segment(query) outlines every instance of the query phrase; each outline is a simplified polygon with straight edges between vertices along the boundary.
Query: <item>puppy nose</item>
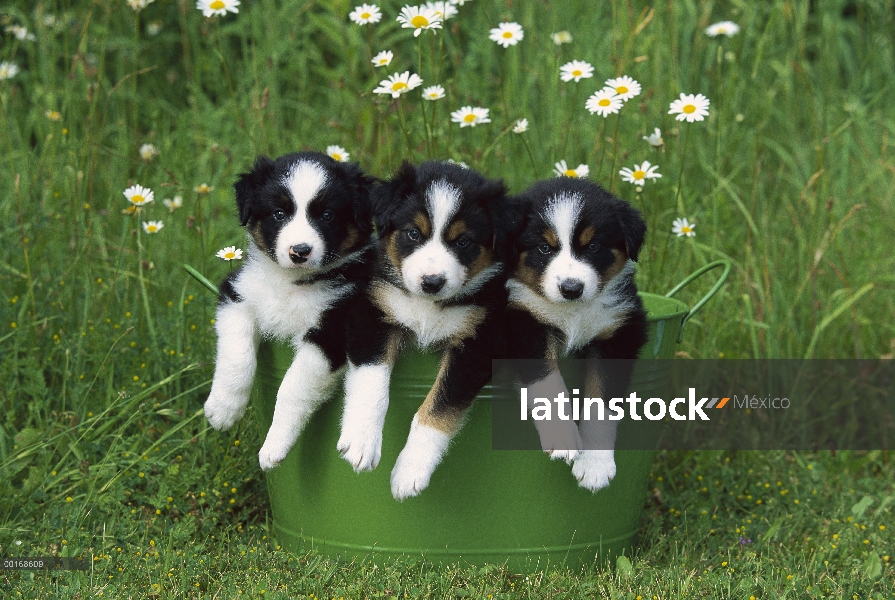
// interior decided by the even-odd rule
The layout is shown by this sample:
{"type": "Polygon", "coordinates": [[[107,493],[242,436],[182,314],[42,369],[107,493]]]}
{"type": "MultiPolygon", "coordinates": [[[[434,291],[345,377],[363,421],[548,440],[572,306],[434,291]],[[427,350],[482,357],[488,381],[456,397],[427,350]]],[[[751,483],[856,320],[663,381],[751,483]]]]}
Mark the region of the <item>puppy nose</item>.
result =
{"type": "Polygon", "coordinates": [[[443,287],[446,282],[446,278],[441,275],[427,275],[422,277],[422,283],[421,287],[423,292],[430,294],[435,294],[443,287]]]}
{"type": "Polygon", "coordinates": [[[289,256],[292,261],[299,264],[305,262],[308,256],[312,251],[312,247],[305,243],[296,245],[289,247],[289,256]]]}
{"type": "Polygon", "coordinates": [[[560,284],[560,290],[563,297],[569,300],[575,300],[581,296],[584,288],[584,285],[582,281],[575,279],[565,279],[560,284]]]}

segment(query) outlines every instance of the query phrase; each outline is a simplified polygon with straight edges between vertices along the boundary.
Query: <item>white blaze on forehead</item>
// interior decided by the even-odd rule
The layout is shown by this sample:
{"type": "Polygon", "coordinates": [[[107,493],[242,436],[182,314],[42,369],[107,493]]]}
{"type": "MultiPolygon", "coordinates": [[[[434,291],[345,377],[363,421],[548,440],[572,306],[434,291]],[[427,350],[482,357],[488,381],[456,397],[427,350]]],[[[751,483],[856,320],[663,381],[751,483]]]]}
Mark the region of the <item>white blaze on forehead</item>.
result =
{"type": "Polygon", "coordinates": [[[572,252],[575,228],[579,217],[582,200],[580,194],[559,194],[551,201],[544,213],[544,218],[555,232],[560,246],[559,252],[552,258],[542,278],[542,287],[547,298],[554,302],[565,302],[560,289],[562,282],[568,279],[580,281],[584,286],[580,300],[589,301],[599,292],[600,278],[593,266],[575,257],[572,252]]]}
{"type": "Polygon", "coordinates": [[[426,205],[432,222],[432,237],[437,238],[441,236],[450,220],[458,210],[460,203],[460,191],[445,181],[438,181],[431,184],[426,193],[426,205]]]}
{"type": "Polygon", "coordinates": [[[310,203],[326,185],[328,178],[325,169],[317,162],[302,160],[292,166],[280,182],[289,190],[295,207],[295,214],[283,227],[278,234],[275,246],[275,252],[278,263],[285,267],[314,268],[319,267],[326,250],[323,238],[309,220],[307,210],[310,203]],[[308,244],[312,249],[305,263],[294,265],[289,256],[289,248],[300,244],[308,244]]]}

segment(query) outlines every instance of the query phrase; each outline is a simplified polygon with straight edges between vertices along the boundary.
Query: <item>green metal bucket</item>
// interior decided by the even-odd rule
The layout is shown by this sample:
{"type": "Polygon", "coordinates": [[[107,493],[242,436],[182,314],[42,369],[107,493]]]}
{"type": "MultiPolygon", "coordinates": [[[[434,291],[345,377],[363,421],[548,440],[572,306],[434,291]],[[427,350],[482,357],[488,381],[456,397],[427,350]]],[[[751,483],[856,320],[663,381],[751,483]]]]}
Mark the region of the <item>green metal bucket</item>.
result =
{"type": "MultiPolygon", "coordinates": [[[[315,415],[286,459],[266,475],[276,536],[282,546],[296,553],[313,547],[329,557],[384,559],[399,557],[422,558],[438,563],[455,562],[504,564],[514,572],[529,572],[562,563],[574,568],[623,553],[633,547],[642,510],[642,501],[652,460],[651,451],[616,451],[617,474],[610,486],[594,494],[578,486],[565,462],[550,460],[542,451],[496,451],[491,448],[491,402],[475,402],[468,419],[423,494],[400,503],[390,493],[390,472],[406,440],[412,418],[436,377],[438,356],[411,352],[401,358],[393,371],[390,390],[391,399],[384,429],[381,462],[375,471],[357,474],[335,449],[340,432],[342,401],[326,402],[315,415]]],[[[731,269],[728,262],[715,262],[699,270],[666,295],[641,294],[649,314],[650,336],[641,358],[672,358],[685,322],[719,290],[731,269]],[[725,270],[714,287],[692,309],[671,296],[702,273],[721,265],[725,270]]],[[[277,389],[294,353],[289,347],[262,343],[253,398],[259,428],[264,436],[271,424],[277,389]]],[[[635,374],[635,385],[647,385],[659,375],[651,370],[635,374]]]]}

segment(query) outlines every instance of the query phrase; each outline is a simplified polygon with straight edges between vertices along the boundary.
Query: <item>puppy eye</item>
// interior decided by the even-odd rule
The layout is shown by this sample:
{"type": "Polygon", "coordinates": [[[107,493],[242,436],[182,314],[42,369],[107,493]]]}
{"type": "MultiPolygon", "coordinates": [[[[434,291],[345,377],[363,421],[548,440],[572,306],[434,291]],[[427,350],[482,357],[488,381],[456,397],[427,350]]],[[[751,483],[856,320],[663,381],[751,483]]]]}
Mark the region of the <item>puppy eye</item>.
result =
{"type": "Polygon", "coordinates": [[[411,229],[406,232],[407,237],[413,241],[417,241],[419,240],[421,236],[420,232],[416,229],[411,229]]]}
{"type": "Polygon", "coordinates": [[[548,255],[551,253],[552,249],[549,245],[545,243],[538,246],[538,249],[541,254],[548,255]]]}
{"type": "Polygon", "coordinates": [[[285,219],[286,215],[284,211],[279,209],[277,210],[273,211],[272,216],[275,221],[282,221],[285,219]]]}
{"type": "Polygon", "coordinates": [[[465,236],[459,236],[455,241],[456,246],[460,248],[463,248],[468,246],[471,240],[467,237],[465,236]]]}
{"type": "Polygon", "coordinates": [[[327,210],[322,213],[322,214],[320,218],[321,220],[326,221],[330,221],[334,218],[334,214],[331,210],[327,210]]]}
{"type": "Polygon", "coordinates": [[[597,251],[600,247],[600,245],[592,242],[588,244],[587,249],[589,252],[593,252],[597,251]]]}

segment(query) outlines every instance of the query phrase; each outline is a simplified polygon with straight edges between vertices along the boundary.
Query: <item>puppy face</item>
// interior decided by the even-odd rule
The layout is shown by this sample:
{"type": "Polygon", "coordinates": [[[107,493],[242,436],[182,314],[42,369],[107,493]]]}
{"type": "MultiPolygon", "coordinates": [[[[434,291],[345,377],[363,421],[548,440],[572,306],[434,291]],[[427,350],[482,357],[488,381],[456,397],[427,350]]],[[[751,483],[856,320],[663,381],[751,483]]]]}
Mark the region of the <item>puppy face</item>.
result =
{"type": "Polygon", "coordinates": [[[252,171],[241,175],[235,185],[237,204],[242,224],[246,226],[256,246],[281,267],[312,272],[328,265],[361,248],[369,242],[371,233],[370,203],[369,194],[374,179],[363,174],[357,165],[337,162],[325,154],[314,152],[303,152],[283,156],[274,161],[264,157],[258,158],[252,171]]]}
{"type": "Polygon", "coordinates": [[[465,290],[467,286],[492,272],[488,269],[499,261],[494,249],[493,207],[504,199],[505,189],[502,182],[486,179],[474,171],[445,162],[426,162],[416,169],[406,162],[395,177],[381,188],[374,200],[374,215],[388,272],[410,293],[438,300],[450,299],[465,290]]]}
{"type": "Polygon", "coordinates": [[[594,299],[611,279],[623,269],[628,260],[636,260],[645,235],[646,227],[638,212],[597,185],[588,181],[568,178],[558,178],[537,183],[519,197],[518,201],[525,206],[526,217],[516,244],[518,256],[512,276],[552,302],[586,302],[594,299]]]}

